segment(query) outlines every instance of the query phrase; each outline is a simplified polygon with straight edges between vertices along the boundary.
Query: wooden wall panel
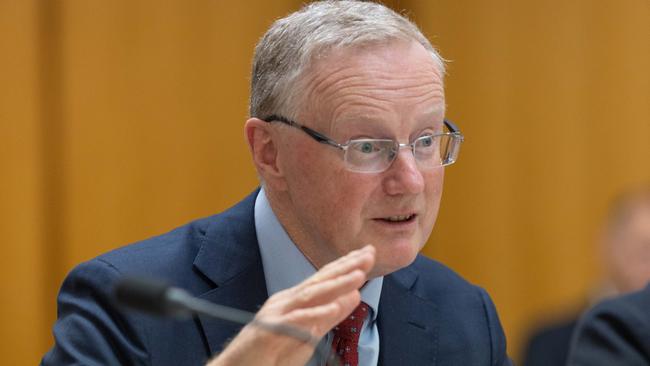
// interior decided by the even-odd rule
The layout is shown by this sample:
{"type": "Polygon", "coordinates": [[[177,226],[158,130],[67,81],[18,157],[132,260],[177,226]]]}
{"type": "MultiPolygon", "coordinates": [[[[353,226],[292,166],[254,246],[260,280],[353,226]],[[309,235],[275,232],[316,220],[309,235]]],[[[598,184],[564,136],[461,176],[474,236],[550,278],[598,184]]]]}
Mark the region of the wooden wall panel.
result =
{"type": "Polygon", "coordinates": [[[0,351],[3,356],[3,364],[11,365],[36,364],[40,358],[39,352],[48,344],[43,333],[47,331],[43,305],[44,299],[44,279],[47,275],[41,245],[44,232],[44,224],[42,214],[42,182],[41,127],[39,117],[39,73],[37,60],[38,50],[38,15],[35,1],[10,1],[0,3],[0,47],[3,51],[0,57],[0,168],[2,172],[0,179],[0,233],[2,253],[0,260],[0,351]]]}
{"type": "Polygon", "coordinates": [[[247,115],[248,77],[252,47],[274,17],[285,15],[291,2],[175,2],[139,1],[90,2],[78,1],[65,8],[63,91],[64,99],[66,179],[66,252],[65,267],[69,268],[82,259],[93,257],[99,252],[165,231],[194,218],[211,214],[226,208],[255,187],[257,183],[244,140],[242,127],[247,115]]]}

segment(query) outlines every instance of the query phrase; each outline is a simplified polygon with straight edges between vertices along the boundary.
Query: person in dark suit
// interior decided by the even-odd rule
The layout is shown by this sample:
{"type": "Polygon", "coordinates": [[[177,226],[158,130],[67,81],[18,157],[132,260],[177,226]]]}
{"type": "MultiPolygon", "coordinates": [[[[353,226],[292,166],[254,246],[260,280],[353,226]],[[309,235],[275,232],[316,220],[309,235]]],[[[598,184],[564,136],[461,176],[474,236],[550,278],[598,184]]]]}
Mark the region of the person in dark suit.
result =
{"type": "Polygon", "coordinates": [[[569,366],[608,366],[612,365],[623,366],[650,366],[650,285],[643,290],[605,301],[599,304],[585,314],[581,320],[574,334],[567,364],[569,366]]]}
{"type": "MultiPolygon", "coordinates": [[[[601,235],[601,255],[604,265],[605,277],[597,291],[589,302],[593,304],[607,297],[629,293],[643,288],[650,279],[650,247],[648,243],[650,239],[650,186],[646,186],[626,191],[619,195],[611,205],[601,235]]],[[[533,332],[524,353],[524,366],[558,366],[566,364],[572,337],[580,314],[559,322],[547,324],[533,332]]]]}
{"type": "Polygon", "coordinates": [[[324,365],[331,356],[315,352],[311,344],[252,325],[243,326],[199,317],[187,322],[163,321],[117,309],[111,301],[111,285],[124,275],[140,274],[163,279],[209,301],[254,312],[258,320],[301,328],[349,365],[509,365],[504,335],[494,305],[485,291],[467,282],[445,266],[418,254],[430,235],[439,207],[445,166],[455,162],[463,136],[454,124],[444,119],[443,60],[414,24],[381,4],[357,1],[315,2],[274,23],[258,43],[253,61],[250,116],[244,128],[262,187],[234,207],[218,215],[191,223],[161,236],[105,254],[74,269],[65,280],[58,299],[58,319],[54,328],[56,344],[42,360],[42,365],[221,365],[324,365]]]}

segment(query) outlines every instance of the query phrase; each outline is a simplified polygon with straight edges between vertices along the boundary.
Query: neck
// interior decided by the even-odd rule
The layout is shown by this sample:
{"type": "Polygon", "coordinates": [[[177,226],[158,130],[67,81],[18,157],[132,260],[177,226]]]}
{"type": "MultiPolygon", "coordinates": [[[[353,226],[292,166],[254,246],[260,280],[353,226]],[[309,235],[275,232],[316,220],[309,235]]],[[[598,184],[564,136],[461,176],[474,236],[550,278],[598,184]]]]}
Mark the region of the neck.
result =
{"type": "Polygon", "coordinates": [[[325,250],[326,246],[317,244],[317,240],[314,240],[304,228],[304,225],[294,212],[296,212],[290,196],[287,192],[275,192],[265,188],[265,193],[272,209],[278,220],[294,244],[317,270],[337,257],[334,253],[329,253],[325,250]]]}

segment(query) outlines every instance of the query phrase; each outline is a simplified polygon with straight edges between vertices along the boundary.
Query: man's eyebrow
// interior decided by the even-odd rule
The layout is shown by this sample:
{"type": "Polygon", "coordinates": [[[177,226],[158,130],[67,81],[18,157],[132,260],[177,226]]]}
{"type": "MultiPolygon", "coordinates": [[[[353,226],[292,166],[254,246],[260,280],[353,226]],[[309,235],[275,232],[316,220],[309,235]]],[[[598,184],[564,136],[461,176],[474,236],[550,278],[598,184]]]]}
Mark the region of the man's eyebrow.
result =
{"type": "Polygon", "coordinates": [[[374,117],[360,116],[356,118],[350,117],[343,118],[338,120],[336,125],[339,133],[347,136],[345,137],[352,137],[355,135],[368,135],[374,138],[389,138],[390,126],[390,121],[374,117]]]}

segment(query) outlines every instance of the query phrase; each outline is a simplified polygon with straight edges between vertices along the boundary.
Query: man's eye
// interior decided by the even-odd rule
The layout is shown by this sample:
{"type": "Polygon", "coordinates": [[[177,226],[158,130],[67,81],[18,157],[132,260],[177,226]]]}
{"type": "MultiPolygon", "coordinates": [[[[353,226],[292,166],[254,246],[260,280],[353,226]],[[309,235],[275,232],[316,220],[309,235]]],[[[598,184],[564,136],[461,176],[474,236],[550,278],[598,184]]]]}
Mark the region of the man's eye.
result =
{"type": "Polygon", "coordinates": [[[359,146],[359,150],[364,153],[370,153],[374,151],[375,150],[373,144],[370,142],[364,142],[359,146]]]}
{"type": "Polygon", "coordinates": [[[428,147],[432,145],[433,143],[433,138],[430,136],[426,136],[421,138],[421,142],[422,146],[428,147]]]}

